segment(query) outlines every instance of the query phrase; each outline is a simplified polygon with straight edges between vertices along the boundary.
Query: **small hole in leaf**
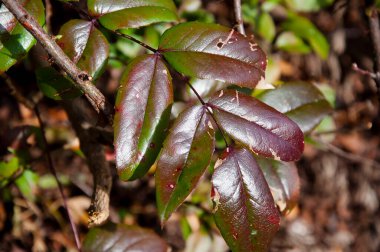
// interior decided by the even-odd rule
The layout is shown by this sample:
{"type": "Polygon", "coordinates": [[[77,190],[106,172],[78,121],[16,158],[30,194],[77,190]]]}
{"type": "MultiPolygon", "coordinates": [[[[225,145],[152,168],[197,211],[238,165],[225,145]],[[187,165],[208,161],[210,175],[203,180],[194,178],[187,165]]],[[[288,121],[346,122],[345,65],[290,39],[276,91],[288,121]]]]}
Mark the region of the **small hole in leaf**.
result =
{"type": "Polygon", "coordinates": [[[219,49],[223,47],[223,42],[219,42],[218,41],[217,46],[219,49]]]}

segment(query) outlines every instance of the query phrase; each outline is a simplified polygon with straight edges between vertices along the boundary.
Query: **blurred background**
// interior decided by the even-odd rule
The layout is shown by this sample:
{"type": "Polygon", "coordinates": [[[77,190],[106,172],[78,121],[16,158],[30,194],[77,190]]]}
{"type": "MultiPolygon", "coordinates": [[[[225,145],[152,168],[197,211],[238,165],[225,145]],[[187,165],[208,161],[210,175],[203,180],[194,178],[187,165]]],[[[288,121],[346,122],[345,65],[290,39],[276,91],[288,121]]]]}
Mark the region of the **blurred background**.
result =
{"type": "MultiPolygon", "coordinates": [[[[266,1],[244,0],[242,4],[243,18],[247,35],[252,34],[268,56],[267,82],[276,85],[300,80],[312,83],[320,89],[334,109],[311,134],[307,136],[304,156],[297,164],[301,185],[299,204],[282,220],[280,231],[273,240],[271,251],[380,251],[380,214],[379,207],[380,185],[380,122],[379,99],[375,82],[364,70],[374,72],[374,53],[369,24],[371,12],[378,1],[351,0],[278,0],[266,1]]],[[[76,251],[73,237],[56,183],[47,166],[38,121],[34,112],[23,105],[14,97],[4,78],[0,79],[0,251],[76,251]]],[[[207,174],[190,198],[171,218],[161,230],[155,204],[154,169],[143,179],[127,183],[119,181],[116,174],[112,144],[108,143],[104,152],[111,165],[114,183],[111,193],[111,220],[118,223],[134,224],[153,229],[168,242],[174,251],[229,251],[214,225],[211,214],[210,185],[207,174]]],[[[16,83],[23,95],[39,101],[39,107],[46,126],[46,135],[54,163],[68,199],[68,204],[82,239],[87,232],[87,210],[90,204],[92,191],[92,176],[80,150],[79,143],[61,103],[41,96],[34,70],[36,65],[47,64],[47,58],[40,47],[35,46],[28,57],[10,69],[7,74],[16,83]]],[[[121,73],[130,59],[144,52],[143,48],[124,39],[105,33],[111,43],[111,57],[106,71],[96,84],[112,103],[121,73]]],[[[221,0],[176,0],[181,19],[189,21],[216,22],[230,27],[234,27],[233,1],[221,0]]],[[[59,1],[45,1],[48,13],[48,24],[52,33],[57,34],[61,26],[70,19],[80,17],[76,11],[59,1]]],[[[156,48],[161,33],[168,28],[168,24],[157,24],[145,28],[128,30],[129,34],[156,48]]],[[[185,102],[191,102],[195,97],[186,89],[176,90],[179,98],[173,109],[173,115],[177,115],[185,102]]],[[[195,85],[204,96],[219,88],[221,84],[199,85],[195,85]]],[[[90,119],[93,112],[86,104],[82,104],[83,109],[90,119]]],[[[85,9],[84,0],[78,3],[85,9]]]]}

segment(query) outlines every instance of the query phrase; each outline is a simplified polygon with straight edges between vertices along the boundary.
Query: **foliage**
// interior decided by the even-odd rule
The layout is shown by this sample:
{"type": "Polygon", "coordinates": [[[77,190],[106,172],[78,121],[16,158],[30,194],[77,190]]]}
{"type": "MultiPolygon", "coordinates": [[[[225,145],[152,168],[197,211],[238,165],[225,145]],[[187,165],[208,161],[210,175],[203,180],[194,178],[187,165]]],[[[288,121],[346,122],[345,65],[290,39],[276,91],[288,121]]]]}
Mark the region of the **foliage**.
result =
{"type": "MultiPolygon", "coordinates": [[[[114,131],[114,143],[117,169],[121,180],[132,180],[142,178],[151,167],[155,166],[156,195],[158,214],[163,224],[197,186],[200,179],[210,167],[213,171],[211,192],[214,208],[215,223],[232,251],[265,251],[279,228],[280,214],[289,212],[296,203],[299,193],[299,179],[294,163],[285,163],[300,159],[304,146],[304,134],[310,133],[332,109],[320,91],[309,83],[298,82],[286,83],[272,90],[265,91],[254,97],[250,94],[258,84],[263,85],[267,63],[266,54],[252,37],[247,37],[230,28],[216,24],[201,22],[186,22],[175,24],[160,35],[164,27],[155,23],[179,21],[175,4],[171,0],[115,1],[87,0],[89,20],[73,19],[64,24],[59,31],[57,42],[70,59],[95,80],[101,76],[111,55],[119,55],[122,47],[131,48],[128,44],[121,45],[119,37],[115,43],[109,39],[115,31],[143,38],[151,42],[151,47],[157,45],[152,54],[137,54],[123,55],[130,61],[121,79],[115,104],[114,131]],[[172,79],[178,79],[192,90],[197,87],[189,77],[212,80],[202,84],[210,86],[202,99],[195,90],[198,101],[189,103],[176,119],[171,118],[171,110],[177,94],[172,79]],[[218,141],[225,141],[222,148],[218,148],[218,141]],[[216,80],[225,84],[219,87],[216,80]],[[214,163],[214,157],[218,155],[219,159],[214,163]],[[136,30],[129,29],[145,27],[149,27],[136,30]]],[[[280,50],[309,54],[313,49],[323,60],[328,56],[329,46],[321,32],[306,18],[292,11],[314,11],[331,3],[331,1],[314,1],[304,6],[298,1],[270,1],[260,6],[257,1],[251,1],[242,5],[245,19],[267,43],[273,43],[280,50]],[[278,27],[270,12],[273,7],[283,4],[288,7],[286,19],[278,27]]],[[[140,228],[117,225],[91,229],[84,242],[84,251],[103,251],[110,248],[167,251],[167,245],[156,235],[140,228]]],[[[5,71],[29,51],[35,41],[2,5],[0,11],[1,22],[0,73],[5,71]]],[[[81,95],[68,78],[49,67],[39,69],[36,74],[40,89],[47,97],[59,100],[71,99],[81,95]]],[[[40,0],[29,0],[25,7],[39,20],[40,24],[44,24],[43,6],[40,0]]],[[[19,183],[26,185],[33,181],[33,174],[29,171],[22,174],[19,183]]],[[[6,171],[13,174],[17,166],[12,158],[10,163],[1,165],[11,167],[6,171]]],[[[10,173],[0,175],[10,177],[10,173]]]]}

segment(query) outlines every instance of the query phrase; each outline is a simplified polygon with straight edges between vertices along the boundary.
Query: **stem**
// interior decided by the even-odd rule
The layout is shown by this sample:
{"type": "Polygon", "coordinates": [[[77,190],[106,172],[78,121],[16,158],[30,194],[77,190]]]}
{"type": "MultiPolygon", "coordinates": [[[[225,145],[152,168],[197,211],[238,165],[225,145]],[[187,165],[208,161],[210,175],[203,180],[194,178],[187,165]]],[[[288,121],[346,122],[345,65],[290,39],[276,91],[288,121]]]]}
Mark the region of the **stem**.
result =
{"type": "Polygon", "coordinates": [[[50,36],[46,33],[33,16],[29,14],[21,4],[16,0],[1,0],[8,10],[13,14],[23,27],[29,31],[42,46],[60,68],[64,70],[73,81],[76,87],[83,91],[86,97],[93,107],[98,113],[101,112],[111,123],[113,119],[112,116],[113,108],[106,100],[104,96],[95,86],[91,81],[92,78],[88,74],[77,67],[70,59],[50,36]]]}
{"type": "Polygon", "coordinates": [[[80,252],[81,250],[81,246],[77,229],[76,228],[75,224],[70,214],[69,209],[67,203],[67,199],[64,193],[62,184],[60,182],[57,175],[49,149],[47,140],[45,135],[46,129],[45,131],[45,126],[42,120],[40,112],[37,105],[34,108],[34,110],[40,125],[42,133],[42,138],[44,143],[46,156],[47,156],[49,170],[53,175],[57,183],[59,191],[63,200],[63,204],[69,219],[70,224],[73,232],[76,244],[77,247],[80,252]]]}
{"type": "Polygon", "coordinates": [[[201,102],[201,104],[205,106],[208,112],[211,116],[213,120],[217,126],[222,135],[224,141],[226,145],[227,148],[229,145],[225,136],[224,132],[216,120],[216,119],[213,113],[210,109],[210,106],[205,102],[204,101],[194,87],[187,81],[187,84],[195,94],[200,102],[201,102]]]}
{"type": "Polygon", "coordinates": [[[154,53],[158,52],[157,51],[157,49],[155,49],[141,41],[129,35],[124,34],[118,31],[114,31],[110,30],[109,31],[119,36],[123,37],[132,41],[149,50],[153,52],[154,53]]]}
{"type": "Polygon", "coordinates": [[[241,8],[241,0],[234,0],[234,9],[235,19],[237,23],[237,27],[239,32],[244,35],[245,35],[244,25],[243,22],[241,8]]]}
{"type": "Polygon", "coordinates": [[[374,79],[376,83],[378,94],[378,98],[380,103],[380,29],[378,12],[376,7],[373,7],[371,13],[369,20],[370,31],[375,54],[375,73],[374,79]]]}

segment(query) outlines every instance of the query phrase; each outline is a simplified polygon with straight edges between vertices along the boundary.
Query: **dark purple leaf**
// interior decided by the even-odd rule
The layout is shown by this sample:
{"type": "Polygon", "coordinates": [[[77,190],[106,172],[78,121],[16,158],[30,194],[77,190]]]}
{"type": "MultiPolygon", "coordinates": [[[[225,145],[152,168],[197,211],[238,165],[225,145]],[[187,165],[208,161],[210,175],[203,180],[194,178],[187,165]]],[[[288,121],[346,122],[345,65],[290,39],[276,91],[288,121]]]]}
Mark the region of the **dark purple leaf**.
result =
{"type": "Polygon", "coordinates": [[[173,102],[173,95],[171,77],[168,70],[159,55],[144,55],[137,58],[130,63],[122,77],[115,106],[116,111],[114,121],[115,138],[116,164],[121,179],[126,180],[136,179],[143,176],[148,170],[154,162],[161,148],[165,135],[165,131],[169,122],[171,106],[173,102]]]}
{"type": "Polygon", "coordinates": [[[273,90],[268,90],[258,97],[261,100],[265,103],[271,106],[282,113],[286,114],[291,119],[296,122],[304,133],[308,133],[321,122],[321,120],[325,117],[333,110],[321,92],[313,84],[302,82],[293,82],[284,84],[278,88],[273,90]]]}
{"type": "Polygon", "coordinates": [[[208,166],[215,148],[214,131],[206,108],[201,105],[197,105],[186,110],[180,114],[164,143],[163,149],[158,159],[156,174],[156,190],[157,204],[160,217],[162,221],[166,220],[186,198],[194,188],[208,166]]]}
{"type": "Polygon", "coordinates": [[[135,28],[159,22],[173,22],[177,20],[176,8],[172,0],[99,0],[87,0],[87,3],[90,15],[99,19],[100,23],[105,27],[111,30],[115,30],[123,28],[135,28]]]}
{"type": "Polygon", "coordinates": [[[84,241],[82,250],[85,252],[93,252],[116,251],[128,251],[151,252],[153,251],[158,252],[167,252],[169,248],[165,241],[152,231],[135,226],[119,225],[109,223],[101,227],[92,228],[86,236],[84,241]]]}
{"type": "Polygon", "coordinates": [[[289,163],[272,160],[271,159],[257,158],[258,163],[264,174],[266,180],[270,188],[273,197],[276,204],[282,213],[286,214],[291,211],[293,207],[297,204],[299,198],[300,192],[300,180],[296,166],[294,162],[289,163]]]}
{"type": "Polygon", "coordinates": [[[99,30],[95,28],[94,23],[90,21],[80,20],[70,20],[61,27],[59,33],[62,37],[57,42],[63,50],[73,62],[77,64],[79,68],[88,72],[93,78],[97,78],[100,74],[105,66],[109,55],[109,45],[107,40],[103,34],[99,30]]]}
{"type": "Polygon", "coordinates": [[[239,142],[244,145],[256,154],[266,157],[270,157],[284,161],[291,161],[299,159],[303,153],[304,143],[303,133],[296,124],[284,115],[271,107],[252,97],[232,90],[223,91],[223,90],[213,96],[208,103],[213,109],[216,120],[226,133],[231,136],[234,140],[239,142]]]}
{"type": "Polygon", "coordinates": [[[213,190],[212,193],[214,203],[215,221],[224,238],[232,251],[239,251],[243,252],[252,251],[267,251],[270,243],[273,237],[278,230],[280,220],[279,213],[275,206],[270,190],[262,172],[254,158],[252,153],[245,149],[234,149],[228,148],[225,159],[217,161],[212,179],[213,190]]]}
{"type": "Polygon", "coordinates": [[[254,41],[229,28],[215,24],[210,24],[195,22],[189,22],[180,24],[169,29],[163,35],[158,49],[163,53],[165,58],[177,71],[190,76],[205,79],[215,79],[251,88],[255,87],[259,81],[263,78],[267,62],[265,54],[254,41]]]}

